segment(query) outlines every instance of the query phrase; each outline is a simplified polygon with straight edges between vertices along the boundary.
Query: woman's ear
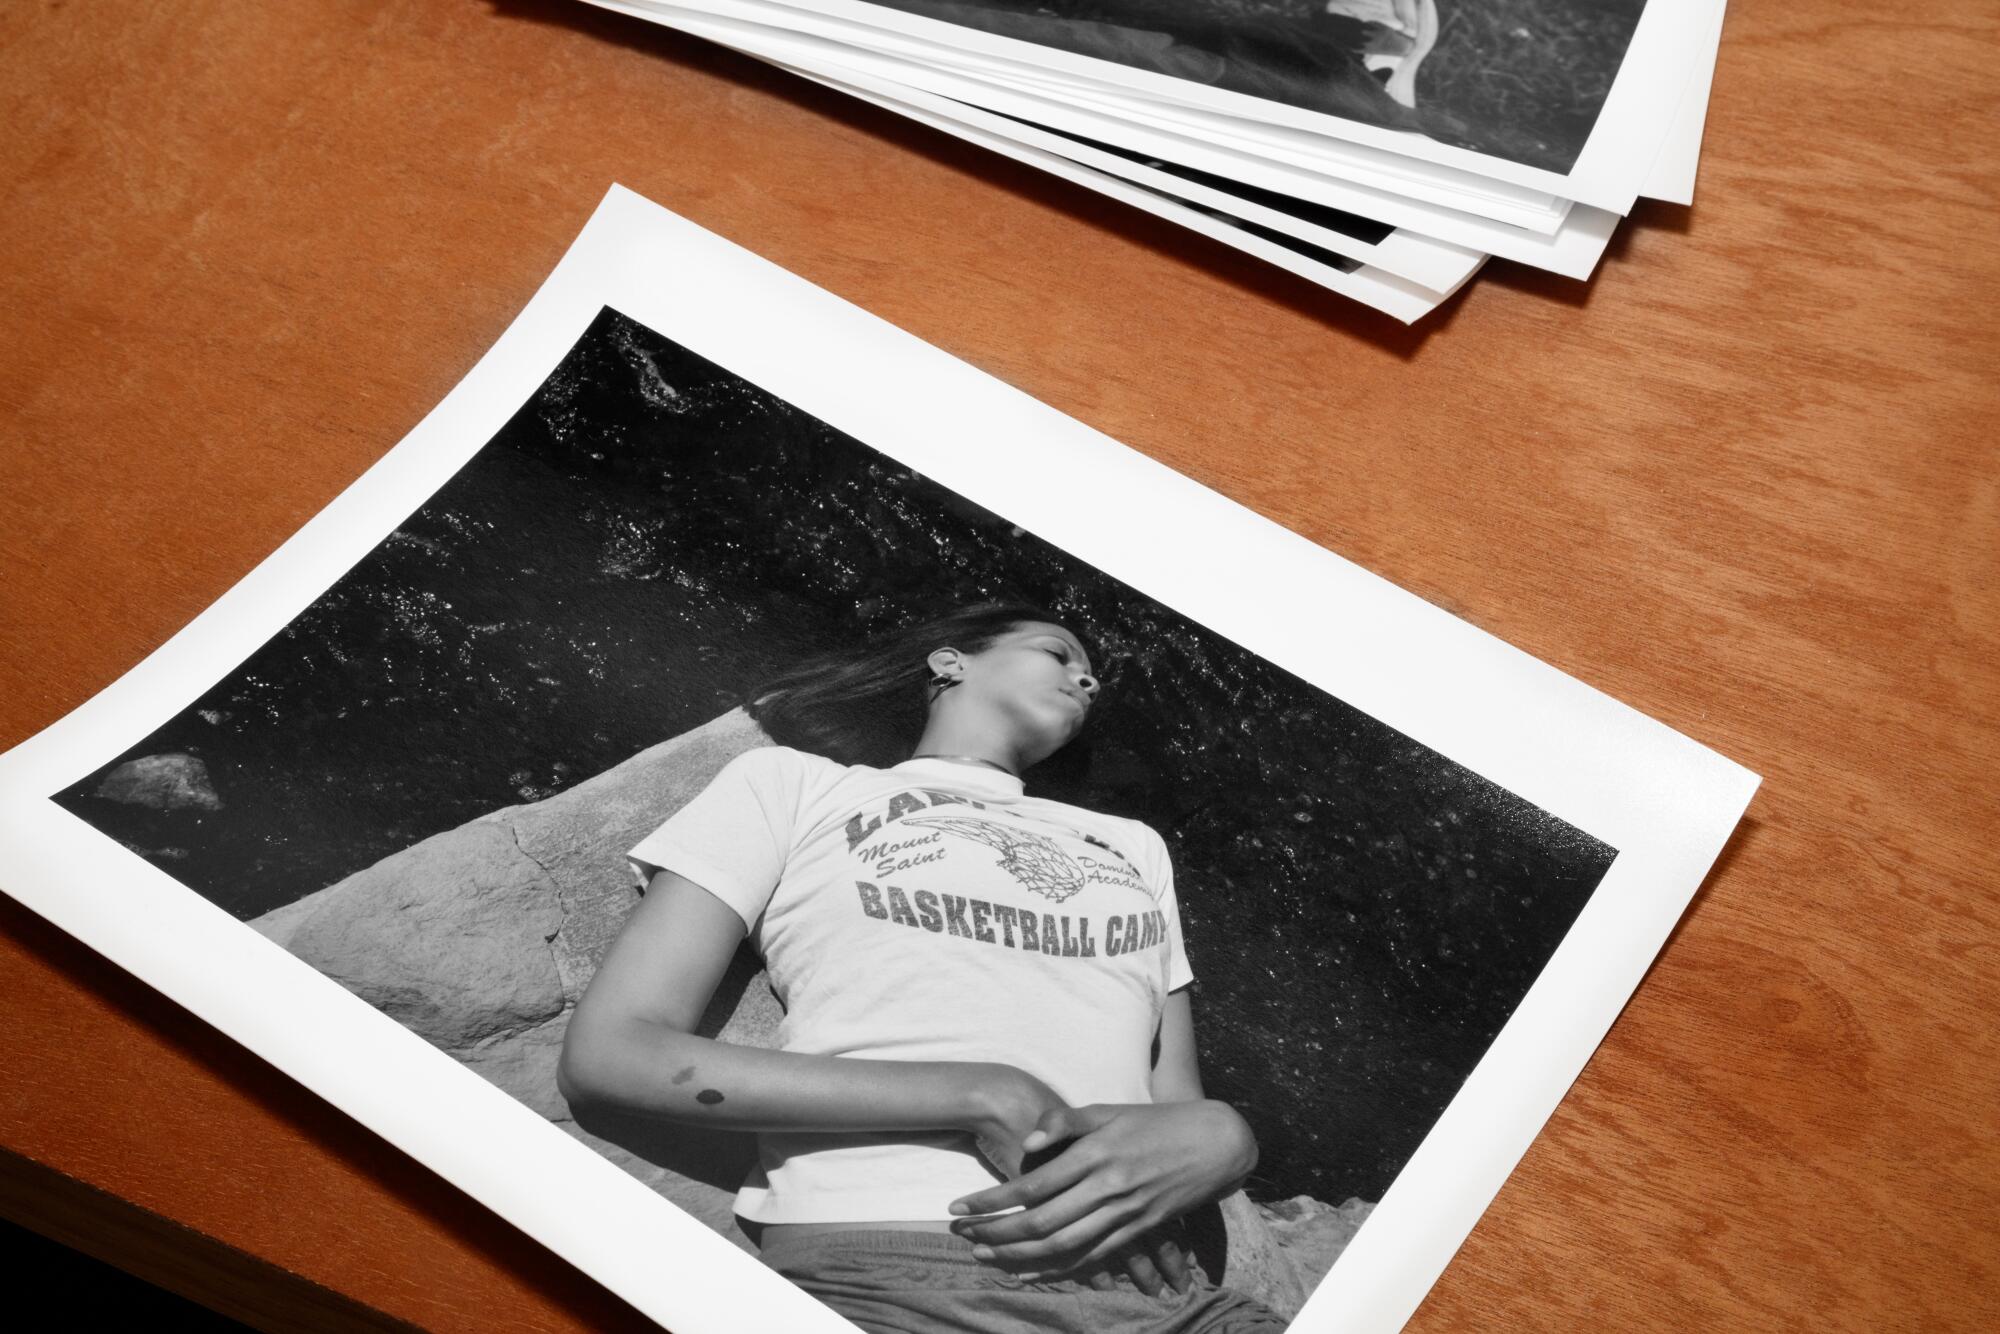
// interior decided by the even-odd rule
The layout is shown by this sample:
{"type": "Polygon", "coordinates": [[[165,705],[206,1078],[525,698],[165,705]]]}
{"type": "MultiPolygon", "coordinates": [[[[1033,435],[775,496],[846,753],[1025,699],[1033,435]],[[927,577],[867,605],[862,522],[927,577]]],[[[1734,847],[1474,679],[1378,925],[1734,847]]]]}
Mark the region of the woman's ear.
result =
{"type": "Polygon", "coordinates": [[[957,649],[946,647],[933,650],[927,657],[927,665],[934,679],[942,678],[955,681],[963,671],[963,656],[957,649]]]}

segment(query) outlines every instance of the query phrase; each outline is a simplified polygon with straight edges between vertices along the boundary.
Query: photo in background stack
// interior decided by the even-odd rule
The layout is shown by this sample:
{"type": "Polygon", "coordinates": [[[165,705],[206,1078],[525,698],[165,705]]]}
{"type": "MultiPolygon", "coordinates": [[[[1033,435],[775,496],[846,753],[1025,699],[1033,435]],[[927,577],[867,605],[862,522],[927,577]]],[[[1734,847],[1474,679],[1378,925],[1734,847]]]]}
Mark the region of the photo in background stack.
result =
{"type": "MultiPolygon", "coordinates": [[[[1594,9],[1575,0],[1521,0],[1514,4],[1494,4],[1487,0],[1466,0],[1448,12],[1490,33],[1504,29],[1512,40],[1485,45],[1473,76],[1475,84],[1492,84],[1514,96],[1498,93],[1486,99],[1494,104],[1521,103],[1520,89],[1531,83],[1541,84],[1540,102],[1526,108],[1538,121],[1577,124],[1580,109],[1598,104],[1589,92],[1591,53],[1574,43],[1549,39],[1566,26],[1587,25],[1599,17],[1594,9]],[[1575,62],[1583,66],[1575,75],[1565,72],[1575,62]],[[1581,91],[1563,92],[1574,82],[1582,85],[1581,91]]],[[[1691,60],[1687,86],[1676,102],[1663,152],[1639,189],[1638,196],[1685,204],[1690,201],[1693,165],[1678,158],[1697,149],[1724,16],[1722,7],[1716,5],[1691,60]]],[[[1107,85],[1018,62],[973,57],[934,44],[924,48],[930,64],[950,66],[960,73],[974,72],[992,84],[1034,95],[1063,94],[1111,110],[1154,113],[1175,98],[1137,95],[1107,85]]],[[[1451,97],[1433,70],[1425,75],[1426,96],[1451,97]]],[[[873,35],[858,44],[885,55],[893,51],[873,35]]],[[[1492,132],[1496,139],[1527,137],[1496,123],[1492,132]]],[[[729,0],[738,5],[764,5],[768,0],[729,0]]]]}
{"type": "MultiPolygon", "coordinates": [[[[1616,27],[1587,42],[1576,34],[1635,7],[1627,0],[1600,6],[1565,0],[1439,0],[1440,32],[1526,31],[1509,46],[1481,38],[1468,56],[1482,68],[1454,72],[1476,84],[1489,71],[1518,95],[1462,103],[1475,120],[1454,132],[1525,154],[1536,144],[1583,144],[1573,161],[1560,171],[1526,164],[1504,153],[1459,147],[1407,125],[1389,128],[1219,86],[1195,76],[1220,77],[1227,62],[1176,42],[1161,16],[1152,29],[1133,30],[1121,47],[1195,56],[1177,76],[853,0],[635,0],[658,14],[705,15],[791,31],[815,41],[902,57],[913,71],[927,67],[985,79],[1033,77],[1049,88],[1160,120],[1247,151],[1296,156],[1333,170],[1381,173],[1408,189],[1460,190],[1468,207],[1554,208],[1572,199],[1623,213],[1638,195],[1722,12],[1722,0],[1645,4],[1620,52],[1616,27]],[[1616,69],[1601,97],[1607,65],[1616,69]]],[[[1144,6],[1162,16],[1197,15],[1210,41],[1231,30],[1272,32],[1272,19],[1225,0],[1190,0],[1186,5],[1144,6]]],[[[1010,0],[965,5],[990,25],[1018,9],[1010,0]]],[[[1414,97],[1431,101],[1428,75],[1420,73],[1414,97]]],[[[1308,12],[1277,23],[1302,28],[1316,22],[1308,12]]]]}
{"type": "MultiPolygon", "coordinates": [[[[1207,1221],[1206,1264],[1309,1330],[1393,1329],[1407,1318],[1587,1059],[1720,850],[1756,779],[1717,755],[991,379],[626,192],[614,190],[550,280],[485,359],[414,433],[187,630],[70,717],[0,759],[0,819],[8,891],[324,1095],[678,1332],[839,1329],[831,1315],[747,1255],[729,1209],[750,1146],[662,1125],[580,1125],[555,1088],[555,1063],[574,1004],[637,898],[623,854],[738,754],[769,742],[738,710],[758,681],[802,659],[967,603],[1033,598],[1096,645],[1104,700],[1082,751],[1031,779],[1059,800],[1152,826],[1170,851],[1209,1095],[1238,1104],[1264,1147],[1249,1190],[1207,1221]]],[[[768,1042],[773,998],[744,959],[703,1031],[768,1042]]],[[[851,926],[994,956],[1026,945],[897,920],[860,890],[851,926]]],[[[1133,929],[1065,914],[1063,939],[1130,940],[1133,929]]]]}
{"type": "MultiPolygon", "coordinates": [[[[963,25],[857,2],[591,0],[749,53],[1200,231],[1406,321],[1420,318],[1470,277],[1481,255],[1495,255],[1578,279],[1589,278],[1620,216],[1638,195],[1689,203],[1722,17],[1721,4],[1592,6],[1575,0],[1437,0],[1437,6],[1365,1],[1334,14],[1307,5],[1227,0],[1161,8],[1155,29],[1133,29],[1044,7],[968,3],[963,25]],[[1197,81],[1196,73],[1222,78],[1222,65],[1164,29],[1172,18],[1193,35],[1303,81],[1314,60],[1343,79],[1368,78],[1388,101],[1378,120],[1415,116],[1398,98],[1455,110],[1431,112],[1439,125],[1472,126],[1488,150],[1475,153],[1408,128],[1391,131],[1197,81]],[[1288,213],[1282,200],[1365,219],[1398,235],[1393,255],[1377,256],[1331,240],[1314,218],[1288,213]],[[990,32],[993,28],[1055,24],[1071,45],[1105,41],[1140,64],[1091,57],[990,32]],[[1507,158],[1584,156],[1566,177],[1507,158]],[[1429,48],[1396,35],[1411,27],[1433,35],[1429,48]],[[1288,48],[1278,37],[1288,26],[1311,35],[1288,48]],[[1351,53],[1327,34],[1362,50],[1358,76],[1351,53]],[[1182,70],[1178,78],[1144,67],[1165,63],[1182,70]]],[[[1274,73],[1259,83],[1275,94],[1286,81],[1274,73]]]]}
{"type": "Polygon", "coordinates": [[[1591,136],[1646,5],[1646,0],[1558,0],[1536,4],[1441,0],[1189,0],[1165,4],[1142,0],[876,0],[877,6],[1375,128],[1421,135],[1443,144],[1559,174],[1573,166],[1591,136]]]}

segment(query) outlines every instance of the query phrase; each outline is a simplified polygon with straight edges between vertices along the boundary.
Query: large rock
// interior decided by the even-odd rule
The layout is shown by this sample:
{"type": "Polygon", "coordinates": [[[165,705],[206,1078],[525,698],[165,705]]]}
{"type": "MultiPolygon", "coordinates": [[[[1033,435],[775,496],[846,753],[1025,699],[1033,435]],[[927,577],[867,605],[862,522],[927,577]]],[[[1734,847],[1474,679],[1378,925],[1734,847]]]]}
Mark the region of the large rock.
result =
{"type": "Polygon", "coordinates": [[[565,997],[549,946],[564,924],[561,905],[543,868],[523,852],[507,824],[477,822],[415,845],[339,883],[318,910],[296,924],[286,943],[293,952],[430,1041],[457,1054],[483,1042],[545,1023],[563,1011],[565,997]]]}
{"type": "Polygon", "coordinates": [[[468,904],[462,889],[443,883],[454,878],[448,868],[456,857],[468,869],[490,863],[500,850],[494,835],[503,832],[557,908],[558,919],[544,941],[567,1003],[574,1003],[638,896],[623,854],[702,789],[733,756],[770,741],[752,719],[738,709],[694,730],[654,746],[567,791],[537,803],[502,808],[452,830],[434,836],[328,888],[256,919],[251,925],[287,948],[309,922],[331,909],[346,919],[363,910],[355,900],[360,886],[372,880],[403,881],[428,900],[446,896],[468,904]]]}
{"type": "Polygon", "coordinates": [[[1337,1207],[1301,1194],[1291,1199],[1257,1207],[1264,1220],[1266,1232],[1307,1285],[1306,1293],[1326,1274],[1372,1212],[1373,1204],[1355,1196],[1337,1207]]]}
{"type": "Polygon", "coordinates": [[[1253,1295],[1289,1321],[1302,1306],[1317,1278],[1303,1275],[1273,1237],[1259,1208],[1240,1190],[1219,1202],[1219,1212],[1224,1231],[1218,1264],[1213,1246],[1204,1251],[1199,1233],[1193,1239],[1198,1256],[1231,1287],[1253,1295]]]}
{"type": "Polygon", "coordinates": [[[187,753],[174,752],[139,757],[121,764],[105,775],[94,792],[98,797],[122,803],[139,805],[162,811],[186,809],[217,811],[223,805],[211,782],[204,761],[187,753]]]}
{"type": "MultiPolygon", "coordinates": [[[[657,745],[554,798],[499,810],[433,836],[335,884],[254,920],[250,925],[438,1046],[746,1248],[752,1244],[735,1226],[729,1202],[755,1155],[750,1136],[691,1137],[642,1123],[578,1125],[556,1089],[555,1072],[569,1013],[639,894],[623,854],[698,792],[730,758],[770,740],[746,714],[736,711],[657,745]]],[[[780,1011],[747,952],[729,971],[702,1030],[747,1045],[774,1046],[780,1011]]]]}
{"type": "MultiPolygon", "coordinates": [[[[507,807],[429,838],[250,925],[410,1028],[748,1250],[730,1207],[736,1187],[755,1160],[754,1140],[745,1135],[702,1133],[639,1118],[594,1117],[580,1126],[556,1090],[555,1074],[569,1013],[639,895],[623,854],[702,789],[729,759],[770,739],[740,710],[653,747],[562,794],[531,804],[507,807]]],[[[1286,1245],[1261,1209],[1239,1194],[1223,1202],[1212,1270],[1291,1317],[1331,1260],[1317,1264],[1324,1245],[1286,1245]]],[[[731,965],[698,1031],[726,1041],[764,1047],[775,1046],[780,1010],[753,956],[745,949],[731,965]]]]}

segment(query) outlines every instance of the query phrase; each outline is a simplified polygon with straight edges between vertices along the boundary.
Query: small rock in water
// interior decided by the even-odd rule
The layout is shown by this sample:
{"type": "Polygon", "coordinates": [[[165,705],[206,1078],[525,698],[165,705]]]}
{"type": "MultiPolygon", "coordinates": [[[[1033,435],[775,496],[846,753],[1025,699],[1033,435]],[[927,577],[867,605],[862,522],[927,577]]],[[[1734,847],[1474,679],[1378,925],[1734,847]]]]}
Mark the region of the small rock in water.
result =
{"type": "Polygon", "coordinates": [[[211,811],[221,810],[222,803],[210,780],[205,764],[197,757],[183,753],[165,753],[130,760],[113,769],[98,785],[95,795],[109,800],[161,810],[193,809],[211,811]]]}

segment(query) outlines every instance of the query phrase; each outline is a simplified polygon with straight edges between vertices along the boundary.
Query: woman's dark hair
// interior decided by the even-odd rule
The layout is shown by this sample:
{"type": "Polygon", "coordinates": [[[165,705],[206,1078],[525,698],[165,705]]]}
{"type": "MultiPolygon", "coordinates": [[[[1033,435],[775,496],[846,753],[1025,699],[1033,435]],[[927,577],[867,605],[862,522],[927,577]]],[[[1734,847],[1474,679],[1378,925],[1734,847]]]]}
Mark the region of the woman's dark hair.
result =
{"type": "Polygon", "coordinates": [[[935,648],[952,647],[975,654],[1017,626],[1029,622],[1062,623],[1044,609],[1027,603],[989,603],[964,607],[878,638],[858,649],[826,654],[806,661],[757,686],[745,697],[744,708],[778,744],[824,756],[842,764],[890,767],[908,758],[927,722],[931,674],[926,659],[935,648]]]}

